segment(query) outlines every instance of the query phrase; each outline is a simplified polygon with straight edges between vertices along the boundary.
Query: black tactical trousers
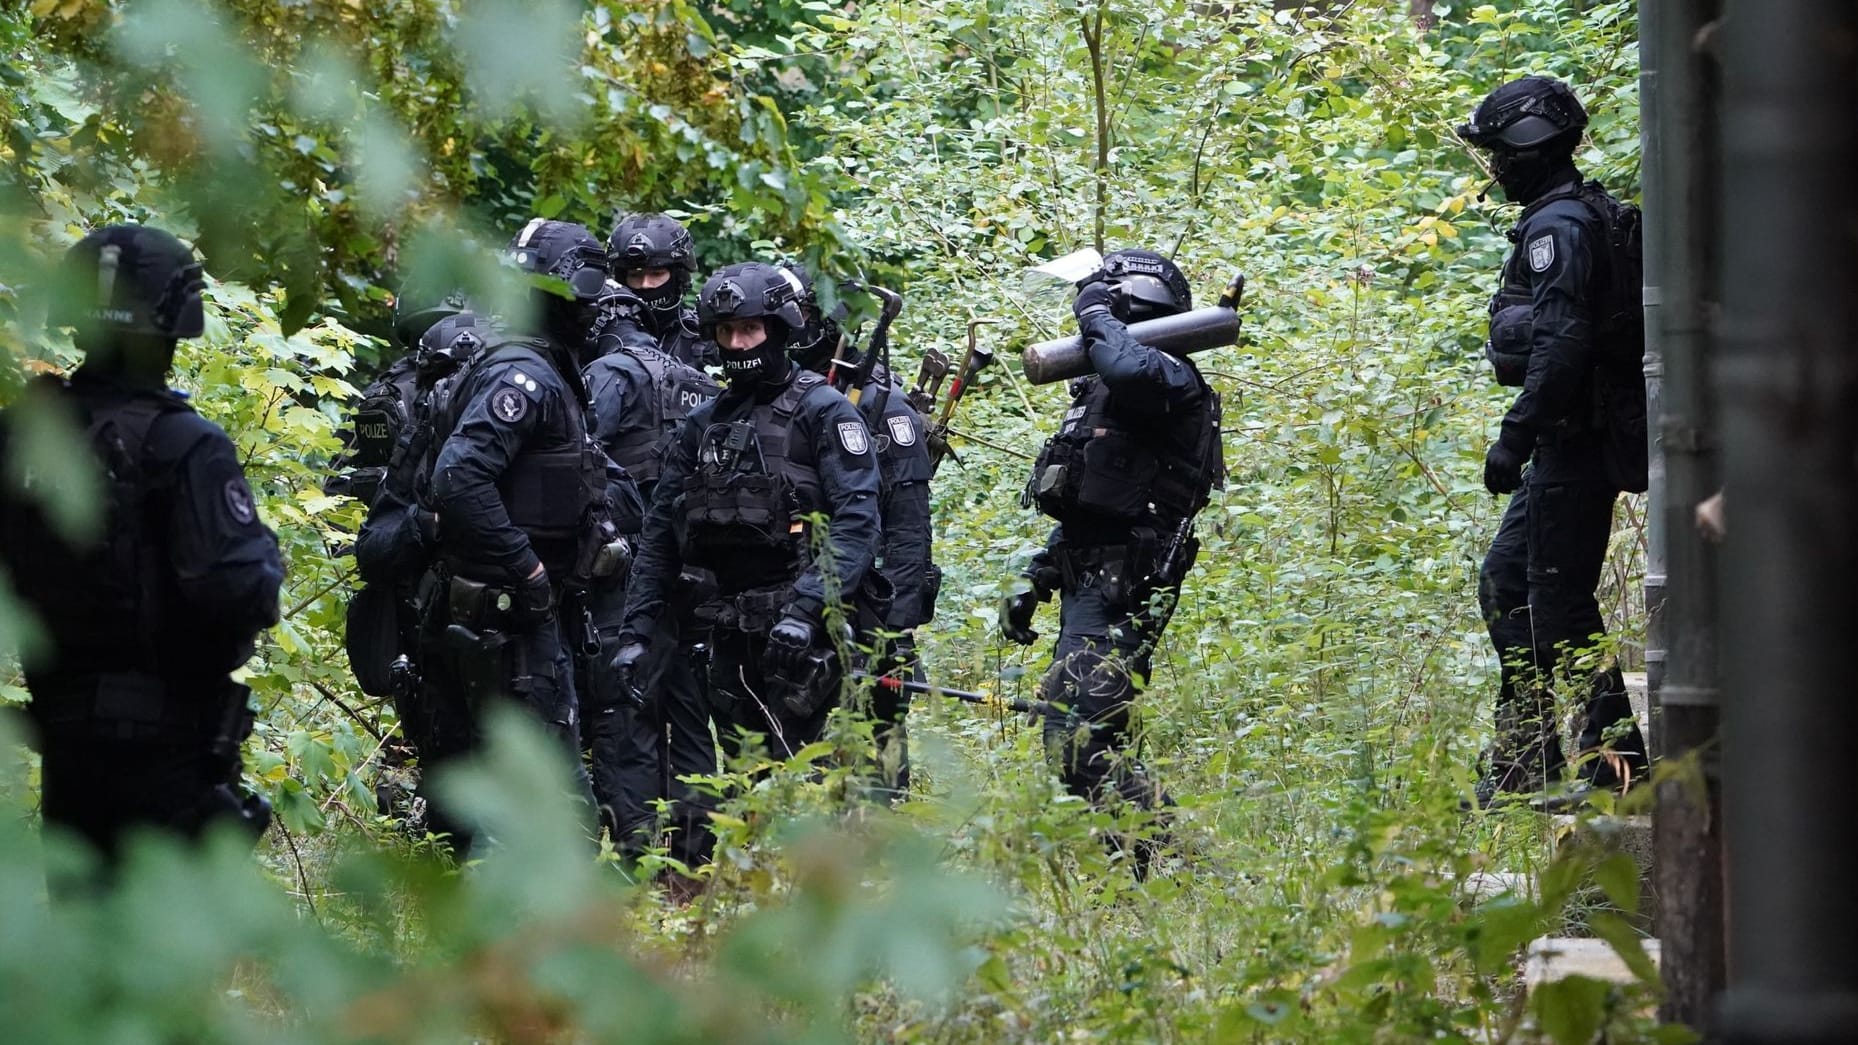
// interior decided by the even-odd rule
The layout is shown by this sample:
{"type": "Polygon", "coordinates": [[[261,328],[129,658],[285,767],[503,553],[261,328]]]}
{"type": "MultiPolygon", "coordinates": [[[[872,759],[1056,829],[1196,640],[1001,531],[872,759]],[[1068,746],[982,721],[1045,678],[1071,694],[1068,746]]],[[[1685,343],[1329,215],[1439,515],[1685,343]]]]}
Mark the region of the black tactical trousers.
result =
{"type": "MultiPolygon", "coordinates": [[[[1565,674],[1574,671],[1573,653],[1589,646],[1605,629],[1596,594],[1612,525],[1615,491],[1605,481],[1540,481],[1534,471],[1510,500],[1480,573],[1479,601],[1502,669],[1496,712],[1497,739],[1491,766],[1493,784],[1501,791],[1535,791],[1557,781],[1566,763],[1555,716],[1556,694],[1565,674]]],[[[1578,744],[1583,753],[1610,746],[1635,776],[1645,769],[1645,744],[1633,716],[1619,667],[1610,663],[1601,670],[1584,670],[1565,680],[1584,707],[1578,744]]],[[[1583,764],[1580,774],[1598,787],[1620,784],[1614,764],[1596,757],[1583,764]]]]}
{"type": "MultiPolygon", "coordinates": [[[[1129,749],[1132,741],[1130,715],[1137,691],[1135,678],[1149,676],[1152,654],[1167,620],[1150,614],[1151,596],[1145,589],[1130,595],[1109,590],[1098,571],[1087,570],[1068,577],[1060,593],[1061,629],[1050,668],[1042,681],[1040,697],[1054,707],[1045,714],[1044,735],[1046,749],[1068,790],[1101,806],[1115,796],[1148,810],[1171,803],[1129,749]]],[[[1170,606],[1179,593],[1177,587],[1156,593],[1153,604],[1170,606]]]]}
{"type": "MultiPolygon", "coordinates": [[[[491,700],[509,700],[530,713],[546,732],[557,740],[573,771],[571,796],[592,808],[592,793],[581,753],[574,671],[560,613],[528,631],[448,633],[449,616],[441,599],[421,633],[421,663],[425,666],[423,703],[429,716],[426,731],[432,750],[425,760],[425,777],[481,749],[484,711],[491,700]]],[[[462,858],[469,852],[474,833],[458,814],[421,784],[427,796],[431,831],[452,834],[452,848],[462,858]]]]}
{"type": "Polygon", "coordinates": [[[708,701],[697,673],[696,651],[674,622],[663,620],[651,640],[639,683],[645,706],[635,708],[629,700],[618,699],[615,708],[599,720],[592,737],[595,791],[601,803],[611,806],[621,848],[637,849],[651,843],[658,824],[657,802],[668,801],[671,832],[668,845],[672,855],[688,863],[700,860],[709,800],[680,778],[715,775],[718,769],[708,701]]]}
{"type": "MultiPolygon", "coordinates": [[[[911,785],[907,727],[912,692],[880,681],[858,686],[855,695],[859,709],[872,719],[875,771],[869,787],[871,799],[894,803],[906,799],[911,785]]],[[[858,634],[855,641],[859,672],[876,676],[885,674],[920,683],[926,679],[912,633],[893,634],[880,626],[874,612],[861,609],[858,616],[858,634]]]]}
{"type": "MultiPolygon", "coordinates": [[[[826,694],[819,707],[806,714],[796,713],[772,687],[762,668],[762,659],[768,644],[766,634],[719,627],[714,630],[709,675],[710,710],[723,751],[731,758],[762,747],[773,757],[785,760],[822,736],[831,711],[836,706],[840,680],[836,677],[825,680],[819,692],[826,694]]],[[[693,818],[689,849],[707,860],[715,844],[706,813],[714,804],[711,798],[692,792],[693,818]]]]}

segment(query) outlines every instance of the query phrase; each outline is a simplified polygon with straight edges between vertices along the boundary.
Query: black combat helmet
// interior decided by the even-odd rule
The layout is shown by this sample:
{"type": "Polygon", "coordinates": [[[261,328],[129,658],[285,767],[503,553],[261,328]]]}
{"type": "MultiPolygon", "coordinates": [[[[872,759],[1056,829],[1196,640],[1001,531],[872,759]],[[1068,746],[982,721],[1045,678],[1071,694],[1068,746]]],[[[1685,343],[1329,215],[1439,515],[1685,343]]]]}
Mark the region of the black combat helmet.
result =
{"type": "Polygon", "coordinates": [[[622,281],[628,269],[663,268],[669,270],[671,278],[663,285],[653,288],[632,288],[652,309],[662,312],[676,311],[689,289],[692,275],[697,270],[693,240],[687,229],[676,220],[660,213],[637,213],[624,216],[616,225],[608,241],[607,264],[613,275],[622,281]]]}
{"type": "Polygon", "coordinates": [[[203,270],[191,249],[170,233],[150,227],[127,223],[106,226],[90,233],[67,251],[63,263],[63,284],[49,316],[53,325],[75,327],[81,337],[126,334],[162,338],[195,338],[204,333],[203,270]]]}
{"type": "Polygon", "coordinates": [[[417,368],[422,377],[435,378],[455,370],[493,340],[494,330],[487,319],[468,311],[462,311],[436,321],[423,332],[418,343],[417,368]]]}
{"type": "Polygon", "coordinates": [[[716,324],[724,320],[755,318],[778,320],[783,328],[780,333],[788,337],[806,326],[796,283],[776,267],[757,262],[746,262],[727,266],[708,278],[699,295],[698,304],[699,321],[705,337],[714,337],[716,324]]]}
{"type": "Polygon", "coordinates": [[[812,273],[803,265],[787,261],[779,269],[794,284],[804,319],[804,327],[795,334],[789,347],[789,354],[801,365],[810,369],[820,369],[836,356],[844,344],[845,337],[842,323],[850,314],[842,298],[829,313],[822,310],[812,273]]]}
{"type": "Polygon", "coordinates": [[[467,311],[471,308],[462,288],[451,288],[437,292],[409,281],[395,295],[393,304],[392,327],[396,342],[404,349],[412,349],[420,344],[423,334],[437,322],[467,311]]]}
{"type": "Polygon", "coordinates": [[[578,302],[589,303],[598,300],[606,290],[605,253],[599,240],[584,225],[535,217],[511,242],[507,250],[508,256],[524,271],[558,278],[566,281],[578,302]]]}
{"type": "Polygon", "coordinates": [[[1185,312],[1192,308],[1191,289],[1185,277],[1171,260],[1155,252],[1138,249],[1120,249],[1104,257],[1101,269],[1104,278],[1111,284],[1114,293],[1112,311],[1121,321],[1130,322],[1185,312]]]}
{"type": "Polygon", "coordinates": [[[1481,101],[1468,121],[1456,129],[1459,136],[1474,147],[1515,153],[1544,152],[1572,153],[1589,118],[1571,89],[1559,80],[1543,76],[1528,76],[1499,86],[1481,101]]]}

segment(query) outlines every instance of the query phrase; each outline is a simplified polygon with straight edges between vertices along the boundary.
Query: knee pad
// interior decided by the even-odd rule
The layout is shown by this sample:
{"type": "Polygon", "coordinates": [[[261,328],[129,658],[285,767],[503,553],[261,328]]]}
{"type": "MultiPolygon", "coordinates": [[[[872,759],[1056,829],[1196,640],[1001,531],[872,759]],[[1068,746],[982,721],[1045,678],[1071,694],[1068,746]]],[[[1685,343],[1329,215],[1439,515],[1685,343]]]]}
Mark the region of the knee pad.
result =
{"type": "Polygon", "coordinates": [[[1096,720],[1127,705],[1135,696],[1134,682],[1129,673],[1115,660],[1094,649],[1077,650],[1054,662],[1041,681],[1040,698],[1048,702],[1068,707],[1080,718],[1096,720]]]}

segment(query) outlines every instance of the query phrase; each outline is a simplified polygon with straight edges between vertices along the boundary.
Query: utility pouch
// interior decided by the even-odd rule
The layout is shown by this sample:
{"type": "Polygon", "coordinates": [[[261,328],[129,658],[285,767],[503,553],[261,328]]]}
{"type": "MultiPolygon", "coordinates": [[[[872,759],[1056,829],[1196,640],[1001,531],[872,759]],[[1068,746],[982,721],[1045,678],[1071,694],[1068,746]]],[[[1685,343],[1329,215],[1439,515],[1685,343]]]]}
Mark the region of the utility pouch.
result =
{"type": "Polygon", "coordinates": [[[468,629],[485,629],[511,609],[514,600],[508,590],[455,575],[450,580],[448,591],[448,607],[451,621],[468,629]]]}
{"type": "Polygon", "coordinates": [[[922,602],[919,615],[924,623],[934,618],[937,604],[944,580],[944,572],[940,566],[932,563],[926,567],[921,598],[922,602]]]}
{"type": "Polygon", "coordinates": [[[506,635],[492,631],[475,631],[456,622],[445,629],[445,645],[454,660],[467,704],[480,707],[487,701],[508,693],[511,674],[506,654],[510,644],[506,635]]]}
{"type": "Polygon", "coordinates": [[[1148,507],[1149,489],[1159,469],[1159,462],[1151,450],[1123,434],[1111,431],[1093,438],[1083,446],[1082,474],[1078,478],[1077,503],[1080,508],[1114,518],[1126,519],[1140,516],[1148,507]]]}

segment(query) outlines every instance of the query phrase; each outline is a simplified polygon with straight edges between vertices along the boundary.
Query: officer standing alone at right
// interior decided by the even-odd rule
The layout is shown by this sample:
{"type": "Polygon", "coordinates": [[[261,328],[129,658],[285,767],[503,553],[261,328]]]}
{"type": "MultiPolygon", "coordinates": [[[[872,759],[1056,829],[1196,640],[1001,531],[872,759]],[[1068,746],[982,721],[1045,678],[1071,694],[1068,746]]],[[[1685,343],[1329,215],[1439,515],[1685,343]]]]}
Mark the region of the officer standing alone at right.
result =
{"type": "Polygon", "coordinates": [[[1580,779],[1594,788],[1625,788],[1646,769],[1646,751],[1617,664],[1577,669],[1572,654],[1606,631],[1596,595],[1620,491],[1645,489],[1645,391],[1642,373],[1643,331],[1635,287],[1639,274],[1622,240],[1637,219],[1595,183],[1585,182],[1572,160],[1588,115],[1565,83],[1533,75],[1503,85],[1487,96],[1457,133],[1468,143],[1487,152],[1492,172],[1509,202],[1523,205],[1491,312],[1488,354],[1502,384],[1521,387],[1485,460],[1484,483],[1492,493],[1512,495],[1480,573],[1480,602],[1501,667],[1496,743],[1474,798],[1481,807],[1505,794],[1538,793],[1557,787],[1565,764],[1555,712],[1555,690],[1570,675],[1583,707],[1580,779]]]}
{"type": "MultiPolygon", "coordinates": [[[[27,476],[21,486],[0,485],[0,562],[48,635],[44,647],[24,651],[31,717],[41,734],[43,820],[87,840],[113,867],[129,830],[150,827],[193,838],[215,823],[240,823],[256,838],[269,823],[269,805],[239,788],[242,744],[253,726],[248,689],[228,677],[251,657],[258,632],[276,622],[283,570],[276,539],[259,517],[233,442],[165,384],[178,339],[200,337],[204,330],[202,269],[186,246],[165,231],[126,223],[97,229],[71,248],[64,261],[68,296],[55,303],[54,321],[75,328],[74,343],[87,357],[68,380],[40,377],[0,419],[0,460],[7,459],[19,418],[30,410],[63,411],[83,432],[106,496],[99,532],[88,535],[53,525],[33,486],[61,482],[61,476],[27,476]]],[[[78,883],[52,883],[57,893],[78,883]]]]}

